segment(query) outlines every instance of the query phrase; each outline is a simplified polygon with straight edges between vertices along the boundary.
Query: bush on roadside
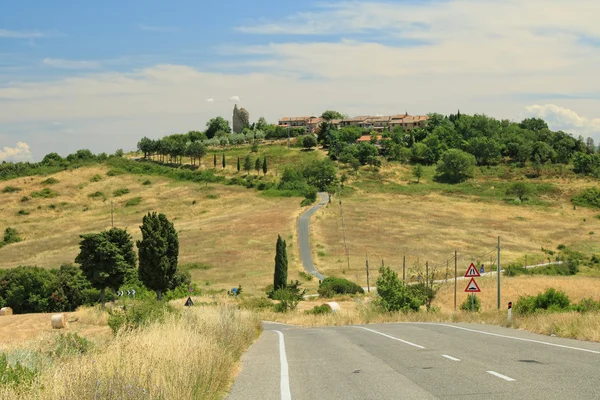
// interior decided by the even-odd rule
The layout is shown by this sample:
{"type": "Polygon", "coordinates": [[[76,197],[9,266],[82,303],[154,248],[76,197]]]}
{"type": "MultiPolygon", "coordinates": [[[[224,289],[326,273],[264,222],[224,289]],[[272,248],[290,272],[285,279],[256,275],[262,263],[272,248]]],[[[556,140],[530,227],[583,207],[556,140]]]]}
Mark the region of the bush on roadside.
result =
{"type": "Polygon", "coordinates": [[[552,288],[548,288],[545,292],[540,293],[536,296],[521,296],[515,304],[514,311],[516,314],[523,315],[532,314],[538,310],[559,311],[566,311],[570,309],[570,305],[571,303],[569,297],[562,291],[552,288]]]}
{"type": "Polygon", "coordinates": [[[21,363],[17,362],[13,365],[9,364],[6,354],[0,352],[0,385],[9,387],[28,386],[32,384],[36,376],[37,371],[22,365],[21,363]]]}
{"type": "Polygon", "coordinates": [[[322,297],[329,298],[339,294],[360,294],[364,293],[363,288],[355,283],[350,281],[346,279],[333,277],[326,277],[321,283],[318,290],[318,294],[322,297]]]}
{"type": "Polygon", "coordinates": [[[393,312],[400,311],[404,312],[413,311],[418,311],[422,304],[417,297],[415,297],[398,277],[397,273],[388,267],[381,267],[379,271],[380,275],[376,282],[377,292],[379,296],[376,302],[380,309],[386,312],[393,312]]]}
{"type": "Polygon", "coordinates": [[[333,313],[330,307],[324,304],[322,305],[316,306],[311,310],[307,310],[306,309],[305,314],[312,315],[321,315],[333,313]]]}
{"type": "Polygon", "coordinates": [[[586,312],[599,312],[600,310],[600,301],[596,301],[592,298],[583,298],[579,303],[573,306],[573,310],[583,313],[586,312]]]}
{"type": "Polygon", "coordinates": [[[108,325],[116,335],[121,330],[130,331],[147,325],[156,321],[163,322],[166,315],[176,311],[173,307],[167,303],[155,300],[146,300],[144,301],[137,301],[129,305],[125,305],[121,308],[116,308],[109,311],[108,325]]]}
{"type": "Polygon", "coordinates": [[[59,357],[83,354],[85,354],[92,348],[92,342],[76,333],[69,332],[67,333],[62,333],[55,337],[53,345],[50,351],[50,356],[59,357]]]}
{"type": "Polygon", "coordinates": [[[251,298],[244,298],[239,304],[241,308],[251,310],[265,310],[273,308],[273,302],[265,297],[253,297],[251,298]]]}
{"type": "Polygon", "coordinates": [[[466,299],[463,302],[460,306],[460,310],[463,311],[472,312],[473,310],[478,313],[481,309],[481,303],[480,299],[476,295],[472,300],[471,295],[467,295],[466,299]]]}

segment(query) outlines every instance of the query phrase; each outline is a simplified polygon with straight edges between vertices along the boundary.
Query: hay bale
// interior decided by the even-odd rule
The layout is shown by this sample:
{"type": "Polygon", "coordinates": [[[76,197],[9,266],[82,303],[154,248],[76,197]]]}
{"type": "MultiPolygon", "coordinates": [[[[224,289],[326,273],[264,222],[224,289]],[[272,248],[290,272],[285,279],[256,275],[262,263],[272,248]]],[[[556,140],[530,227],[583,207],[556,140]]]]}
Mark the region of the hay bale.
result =
{"type": "Polygon", "coordinates": [[[327,306],[333,313],[340,311],[341,309],[338,303],[336,302],[328,302],[323,305],[327,306]]]}
{"type": "Polygon", "coordinates": [[[52,315],[51,320],[51,324],[53,329],[60,329],[67,328],[68,324],[67,320],[66,315],[61,313],[62,314],[56,314],[52,315]]]}
{"type": "Polygon", "coordinates": [[[4,308],[0,308],[0,316],[11,315],[13,314],[12,308],[8,307],[2,307],[4,308]]]}

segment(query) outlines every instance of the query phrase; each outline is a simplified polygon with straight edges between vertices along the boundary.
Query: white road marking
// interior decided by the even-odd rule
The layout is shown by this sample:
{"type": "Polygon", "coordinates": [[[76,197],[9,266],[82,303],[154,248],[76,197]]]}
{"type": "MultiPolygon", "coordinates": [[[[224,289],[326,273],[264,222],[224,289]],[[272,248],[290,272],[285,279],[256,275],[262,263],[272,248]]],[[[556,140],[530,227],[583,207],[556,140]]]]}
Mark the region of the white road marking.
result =
{"type": "Polygon", "coordinates": [[[425,347],[418,345],[414,343],[397,338],[380,332],[368,328],[357,326],[355,327],[358,328],[372,332],[391,339],[416,347],[420,349],[425,349],[425,347]]]}
{"type": "Polygon", "coordinates": [[[432,325],[438,325],[477,333],[504,338],[529,342],[541,344],[556,347],[574,350],[592,353],[596,354],[600,354],[600,351],[598,351],[569,346],[552,343],[546,342],[530,339],[516,337],[482,331],[456,326],[445,324],[439,324],[435,323],[432,325]]]}
{"type": "Polygon", "coordinates": [[[289,375],[288,364],[285,350],[284,337],[283,332],[275,330],[273,332],[277,333],[279,337],[280,368],[281,374],[280,384],[281,400],[291,400],[291,395],[289,383],[289,375]]]}
{"type": "Polygon", "coordinates": [[[456,361],[460,361],[460,359],[447,355],[441,355],[444,357],[451,360],[456,361]]]}
{"type": "Polygon", "coordinates": [[[515,379],[509,377],[501,374],[494,371],[486,371],[490,374],[505,380],[508,381],[515,381],[515,379]]]}

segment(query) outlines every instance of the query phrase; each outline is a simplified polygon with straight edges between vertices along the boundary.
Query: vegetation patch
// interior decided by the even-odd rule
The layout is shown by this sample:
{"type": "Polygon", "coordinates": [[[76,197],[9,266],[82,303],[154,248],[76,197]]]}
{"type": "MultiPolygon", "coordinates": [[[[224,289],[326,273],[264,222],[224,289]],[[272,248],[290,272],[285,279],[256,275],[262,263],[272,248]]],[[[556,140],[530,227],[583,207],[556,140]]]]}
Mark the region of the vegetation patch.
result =
{"type": "Polygon", "coordinates": [[[142,197],[135,197],[129,200],[125,203],[125,207],[131,207],[139,205],[142,201],[143,200],[142,197]]]}
{"type": "Polygon", "coordinates": [[[326,277],[321,283],[318,290],[318,293],[321,297],[330,298],[336,295],[345,294],[360,294],[364,293],[363,288],[355,283],[350,281],[346,279],[333,277],[326,277]]]}
{"type": "Polygon", "coordinates": [[[51,185],[56,184],[60,182],[58,179],[51,177],[41,182],[42,185],[51,185]]]}
{"type": "Polygon", "coordinates": [[[30,212],[26,210],[22,209],[17,212],[18,217],[19,216],[25,216],[30,215],[30,212]]]}
{"type": "Polygon", "coordinates": [[[129,189],[125,188],[121,188],[119,189],[118,189],[113,192],[113,196],[115,197],[119,197],[130,193],[129,189]]]}
{"type": "Polygon", "coordinates": [[[102,180],[102,179],[101,175],[97,174],[95,175],[90,178],[90,182],[98,182],[102,180]]]}
{"type": "Polygon", "coordinates": [[[571,201],[573,204],[578,205],[584,207],[596,208],[600,208],[600,188],[594,187],[591,188],[587,188],[573,197],[571,201]]]}
{"type": "Polygon", "coordinates": [[[40,191],[37,192],[33,192],[29,195],[33,198],[46,198],[46,199],[50,198],[54,198],[59,196],[59,193],[49,188],[45,188],[40,191]]]}
{"type": "Polygon", "coordinates": [[[105,200],[106,198],[105,194],[104,193],[100,191],[96,191],[96,192],[91,193],[87,196],[90,198],[95,199],[101,199],[105,200]]]}
{"type": "Polygon", "coordinates": [[[11,186],[7,186],[3,188],[2,193],[14,193],[19,192],[23,189],[17,187],[11,186]]]}

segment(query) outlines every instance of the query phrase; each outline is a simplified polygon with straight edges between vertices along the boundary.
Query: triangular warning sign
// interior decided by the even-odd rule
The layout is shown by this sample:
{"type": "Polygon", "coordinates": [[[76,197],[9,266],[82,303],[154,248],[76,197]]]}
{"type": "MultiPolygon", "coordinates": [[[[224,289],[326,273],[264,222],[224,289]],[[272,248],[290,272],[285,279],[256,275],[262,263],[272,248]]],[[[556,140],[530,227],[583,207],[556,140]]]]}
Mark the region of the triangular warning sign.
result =
{"type": "Polygon", "coordinates": [[[479,277],[481,276],[478,270],[474,264],[472,263],[471,263],[464,276],[467,277],[479,277]]]}
{"type": "Polygon", "coordinates": [[[471,278],[471,279],[468,285],[465,290],[465,292],[481,292],[481,291],[474,278],[471,278]]]}
{"type": "Polygon", "coordinates": [[[186,300],[185,306],[189,307],[194,305],[193,301],[192,301],[191,297],[188,297],[187,302],[186,300]]]}

